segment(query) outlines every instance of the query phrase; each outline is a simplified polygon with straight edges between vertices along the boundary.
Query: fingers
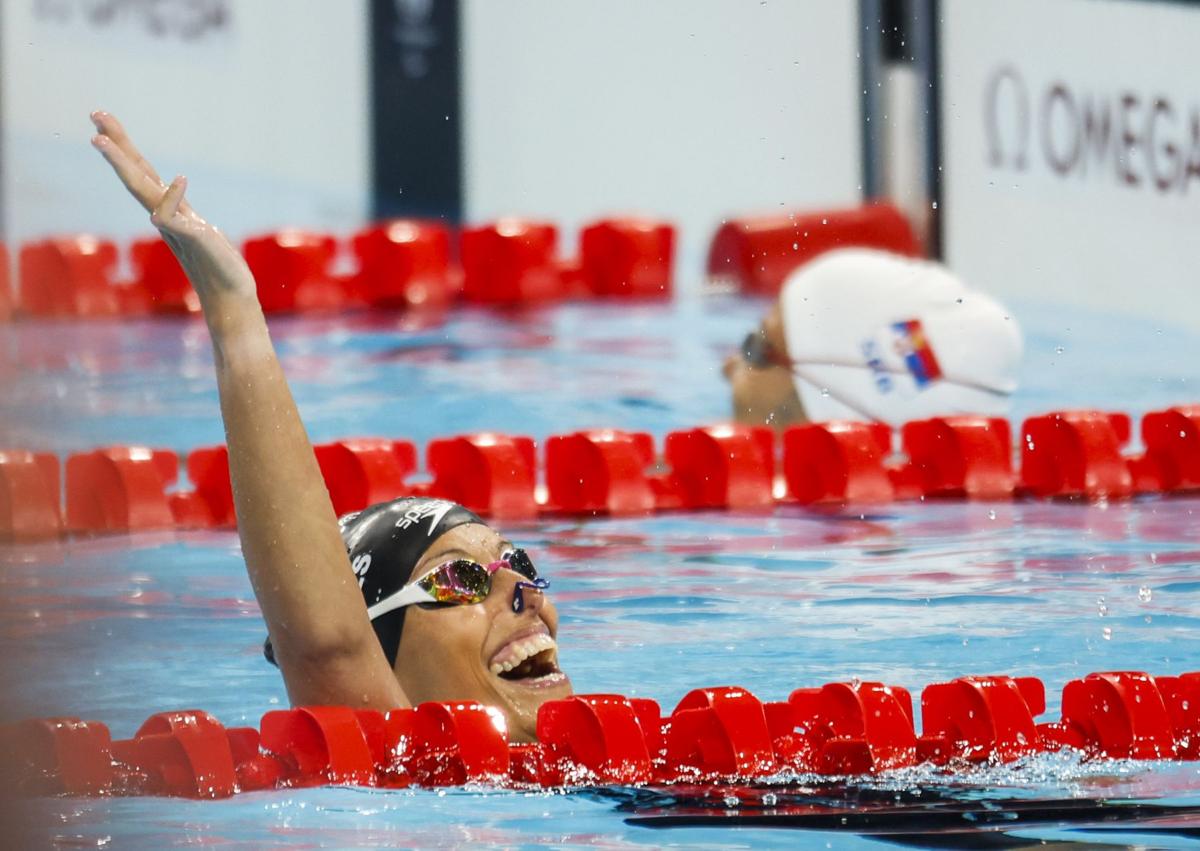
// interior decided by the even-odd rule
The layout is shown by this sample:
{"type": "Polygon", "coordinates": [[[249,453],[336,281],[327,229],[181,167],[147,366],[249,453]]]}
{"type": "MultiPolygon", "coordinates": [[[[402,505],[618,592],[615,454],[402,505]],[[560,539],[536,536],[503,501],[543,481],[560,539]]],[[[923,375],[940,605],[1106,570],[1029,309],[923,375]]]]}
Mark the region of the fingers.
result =
{"type": "Polygon", "coordinates": [[[158,179],[144,173],[110,137],[99,134],[92,137],[92,144],[103,156],[116,173],[129,192],[134,196],[147,212],[152,212],[161,200],[164,188],[158,179]]]}
{"type": "Polygon", "coordinates": [[[144,157],[132,142],[122,125],[115,116],[103,111],[98,110],[91,113],[90,117],[98,133],[109,137],[125,154],[136,167],[162,187],[164,183],[154,168],[144,157]]]}
{"type": "Polygon", "coordinates": [[[158,229],[166,229],[170,227],[174,218],[178,212],[183,199],[186,188],[186,178],[181,175],[175,178],[167,188],[151,215],[151,221],[158,229]]]}

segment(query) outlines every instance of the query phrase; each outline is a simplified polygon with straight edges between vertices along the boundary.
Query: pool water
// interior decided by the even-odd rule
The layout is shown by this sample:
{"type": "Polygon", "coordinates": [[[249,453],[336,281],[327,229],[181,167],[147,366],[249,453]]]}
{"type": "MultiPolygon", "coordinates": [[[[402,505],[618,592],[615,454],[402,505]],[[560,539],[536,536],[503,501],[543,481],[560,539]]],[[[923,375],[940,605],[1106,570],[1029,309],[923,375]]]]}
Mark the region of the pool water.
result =
{"type": "MultiPolygon", "coordinates": [[[[630,519],[547,520],[505,527],[550,577],[561,614],[560,655],[578,690],[654,697],[667,711],[694,686],[741,685],[764,699],[784,699],[791,689],[858,677],[911,688],[968,674],[1032,675],[1045,680],[1050,720],[1064,682],[1092,671],[1132,669],[1165,675],[1200,669],[1200,498],[1145,498],[1108,504],[917,502],[882,507],[666,514],[630,519]]],[[[573,305],[512,314],[467,311],[423,319],[374,314],[273,320],[273,332],[313,441],[360,435],[403,437],[422,444],[434,437],[485,429],[537,437],[602,426],[665,432],[723,419],[729,407],[719,362],[763,310],[759,301],[711,297],[661,305],[573,305]]],[[[75,715],[105,721],[117,738],[128,737],[148,714],[170,708],[205,708],[228,726],[250,724],[287,701],[279,674],[260,656],[264,629],[231,531],[143,534],[2,547],[0,653],[10,660],[8,710],[15,715],[75,715]]],[[[615,790],[551,794],[474,789],[389,791],[329,788],[247,794],[216,803],[158,799],[49,799],[25,805],[58,845],[157,848],[179,844],[245,843],[256,847],[639,846],[878,845],[868,831],[826,824],[804,835],[736,821],[653,830],[638,819],[663,812],[664,800],[615,790]]],[[[137,443],[185,450],[223,440],[206,333],[200,321],[181,319],[118,323],[23,323],[0,327],[0,444],[65,452],[114,443],[137,443]]],[[[1200,399],[1194,373],[1195,334],[1114,317],[1072,315],[1039,305],[1019,305],[1028,352],[1012,419],[1053,409],[1094,407],[1139,413],[1200,399]]],[[[1111,798],[1200,807],[1200,763],[1082,763],[1059,754],[954,778],[927,767],[858,784],[853,792],[950,794],[952,802],[1111,798]]],[[[1054,826],[1014,832],[1019,839],[1195,846],[1194,833],[1082,832],[1054,826]]],[[[822,792],[844,801],[842,788],[822,792]]]]}

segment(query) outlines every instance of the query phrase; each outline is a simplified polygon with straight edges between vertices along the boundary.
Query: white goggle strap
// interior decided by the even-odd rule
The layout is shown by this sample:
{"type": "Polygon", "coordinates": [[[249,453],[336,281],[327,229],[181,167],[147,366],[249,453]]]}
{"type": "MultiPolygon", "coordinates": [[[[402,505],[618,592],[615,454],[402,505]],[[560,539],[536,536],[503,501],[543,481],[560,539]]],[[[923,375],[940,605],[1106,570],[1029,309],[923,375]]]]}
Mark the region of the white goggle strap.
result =
{"type": "MultiPolygon", "coordinates": [[[[866,369],[867,363],[831,358],[810,357],[805,359],[792,361],[792,371],[814,386],[818,384],[796,367],[815,366],[833,366],[866,369]]],[[[1008,397],[1012,395],[1011,391],[988,384],[964,379],[943,373],[937,381],[1002,397],[1008,397]]],[[[880,364],[877,369],[892,375],[903,376],[910,375],[907,369],[880,364]]]]}
{"type": "Polygon", "coordinates": [[[409,605],[430,602],[436,602],[436,598],[418,584],[419,580],[406,585],[391,595],[368,607],[368,618],[372,621],[381,616],[409,605]]]}

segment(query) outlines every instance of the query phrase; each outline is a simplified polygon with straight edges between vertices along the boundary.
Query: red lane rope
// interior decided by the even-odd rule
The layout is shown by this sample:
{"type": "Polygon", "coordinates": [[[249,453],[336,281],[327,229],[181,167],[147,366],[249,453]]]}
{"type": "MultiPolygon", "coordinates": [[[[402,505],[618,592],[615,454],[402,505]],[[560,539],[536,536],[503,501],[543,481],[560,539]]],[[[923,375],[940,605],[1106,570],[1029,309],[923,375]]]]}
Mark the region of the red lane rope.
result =
{"type": "MultiPolygon", "coordinates": [[[[676,228],[669,222],[643,218],[602,218],[581,228],[576,256],[564,258],[558,254],[559,228],[550,222],[510,218],[463,228],[457,235],[442,221],[402,219],[374,223],[344,238],[292,228],[246,239],[241,248],[258,284],[259,300],[266,314],[324,312],[360,308],[442,308],[457,301],[495,305],[520,305],[581,298],[660,298],[672,295],[676,228]],[[338,273],[340,254],[352,257],[354,272],[338,273]]],[[[37,240],[20,245],[15,293],[8,287],[6,246],[0,245],[0,322],[12,315],[35,317],[115,317],[199,312],[199,302],[166,244],[156,236],[135,240],[127,248],[134,276],[122,281],[116,275],[121,248],[113,241],[87,234],[37,240]]],[[[862,246],[913,256],[921,254],[919,242],[901,211],[885,202],[856,207],[727,220],[713,236],[707,262],[711,280],[753,293],[774,295],[792,270],[827,250],[862,246]]]]}
{"type": "Polygon", "coordinates": [[[1089,758],[1200,760],[1200,671],[1172,677],[1119,671],[1092,674],[1065,684],[1060,721],[1037,723],[1045,708],[1044,685],[1033,677],[964,677],[926,687],[921,695],[922,734],[915,732],[912,698],[906,689],[875,682],[834,683],[792,691],[786,701],[764,702],[738,686],[698,689],[688,693],[667,717],[654,700],[613,695],[580,695],[544,704],[539,710],[537,744],[510,744],[500,711],[475,703],[430,703],[386,713],[342,707],[303,707],[266,713],[257,728],[226,728],[206,712],[192,710],[155,713],[127,740],[113,741],[105,724],[71,718],[32,719],[0,728],[1,775],[15,791],[31,794],[123,794],[218,798],[252,790],[332,784],[440,787],[475,782],[539,787],[715,781],[768,776],[785,771],[826,775],[859,775],[923,764],[954,767],[1008,763],[1037,753],[1074,748],[1089,758]]]}
{"type": "MultiPolygon", "coordinates": [[[[548,515],[626,515],[692,509],[768,509],[778,504],[866,504],[930,498],[1005,500],[1028,498],[1121,499],[1140,494],[1174,494],[1200,491],[1200,404],[1147,413],[1141,420],[1142,453],[1125,454],[1132,430],[1129,414],[1069,410],[1032,417],[1022,423],[1014,452],[1011,425],[1004,419],[967,416],[942,417],[907,423],[899,431],[899,446],[888,426],[845,421],[793,426],[779,438],[770,429],[729,425],[705,426],[668,433],[660,453],[651,434],[616,430],[592,430],[548,437],[540,451],[531,437],[483,433],[435,439],[424,449],[426,481],[414,481],[419,452],[412,442],[382,438],[351,438],[315,446],[317,458],[338,514],[407,494],[425,494],[458,501],[477,513],[500,519],[524,519],[548,515]]],[[[225,446],[196,449],[185,456],[186,487],[175,491],[182,459],[170,450],[118,445],[69,455],[62,466],[56,454],[0,449],[0,538],[44,538],[65,534],[232,526],[235,521],[225,446]]]]}

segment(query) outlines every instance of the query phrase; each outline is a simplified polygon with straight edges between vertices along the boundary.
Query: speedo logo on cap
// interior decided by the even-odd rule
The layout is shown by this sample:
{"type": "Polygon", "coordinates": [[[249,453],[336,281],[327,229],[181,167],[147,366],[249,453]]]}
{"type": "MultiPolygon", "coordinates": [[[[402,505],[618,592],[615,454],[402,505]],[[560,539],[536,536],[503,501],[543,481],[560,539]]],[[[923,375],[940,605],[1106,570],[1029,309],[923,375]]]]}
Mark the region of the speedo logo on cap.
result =
{"type": "Polygon", "coordinates": [[[426,520],[431,520],[426,535],[431,537],[433,532],[438,526],[445,515],[454,508],[454,503],[442,500],[435,500],[410,509],[400,516],[395,524],[395,528],[407,529],[426,520]]]}

